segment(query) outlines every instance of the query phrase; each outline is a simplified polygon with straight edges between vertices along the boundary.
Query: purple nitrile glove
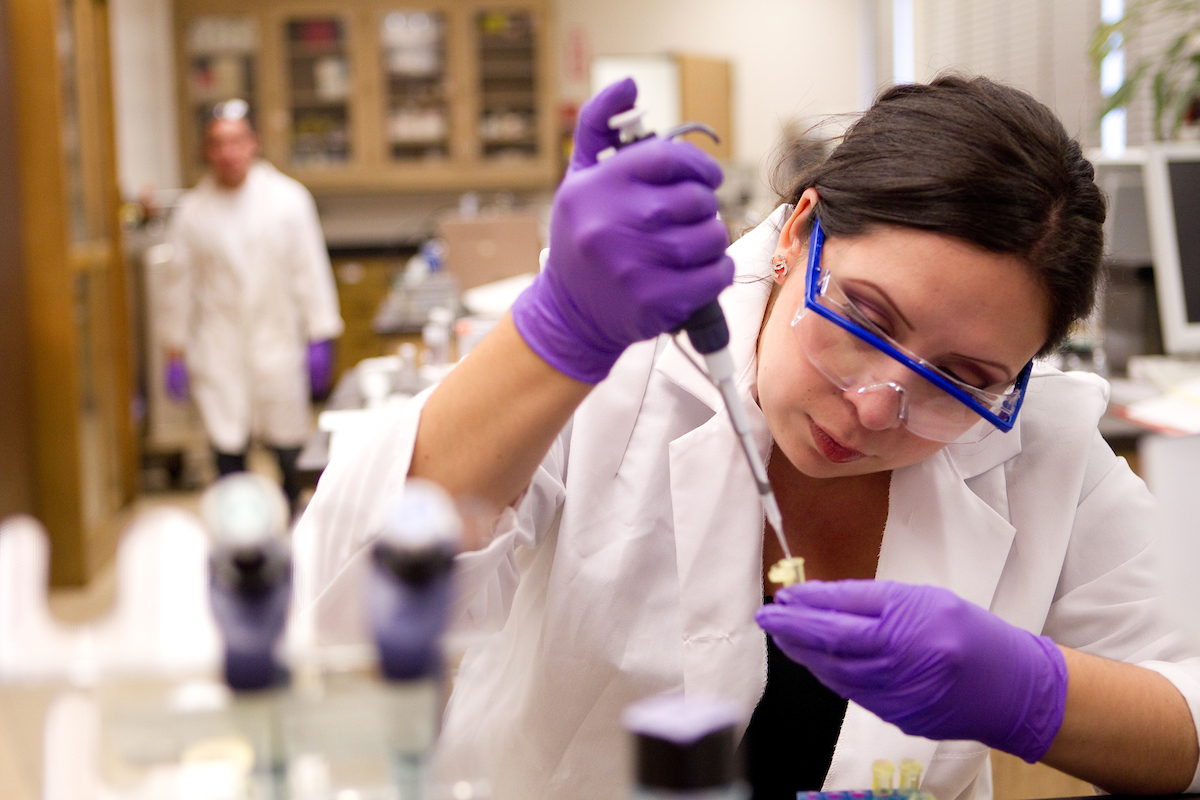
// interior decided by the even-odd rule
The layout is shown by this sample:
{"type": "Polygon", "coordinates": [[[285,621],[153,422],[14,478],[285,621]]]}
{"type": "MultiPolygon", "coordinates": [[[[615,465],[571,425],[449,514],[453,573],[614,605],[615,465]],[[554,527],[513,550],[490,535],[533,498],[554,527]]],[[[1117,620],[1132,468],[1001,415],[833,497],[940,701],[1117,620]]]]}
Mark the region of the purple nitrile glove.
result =
{"type": "Polygon", "coordinates": [[[307,360],[309,372],[312,397],[317,400],[321,400],[327,397],[332,387],[335,354],[332,340],[311,341],[308,346],[307,360]]]}
{"type": "Polygon", "coordinates": [[[186,365],[182,357],[174,356],[168,358],[168,362],[165,369],[164,382],[167,395],[173,401],[182,403],[188,399],[190,392],[190,382],[186,365]]]}
{"type": "MultiPolygon", "coordinates": [[[[544,269],[513,306],[513,320],[524,341],[552,367],[574,379],[593,384],[603,379],[627,346],[675,328],[732,282],[735,267],[725,252],[728,232],[716,215],[718,203],[713,190],[722,181],[721,169],[711,157],[686,142],[650,139],[625,147],[604,162],[582,167],[595,153],[590,148],[611,144],[590,127],[577,140],[572,165],[555,196],[550,227],[550,252],[544,269]]],[[[581,122],[608,115],[599,114],[588,106],[581,111],[581,122]]],[[[610,98],[602,93],[592,103],[610,98]]]]}
{"type": "Polygon", "coordinates": [[[608,119],[634,107],[638,89],[632,78],[626,78],[604,88],[593,98],[583,105],[580,110],[574,134],[574,146],[568,169],[568,173],[596,165],[598,154],[608,148],[618,146],[620,133],[608,126],[608,119]]]}
{"type": "Polygon", "coordinates": [[[833,582],[813,581],[779,590],[774,603],[760,607],[755,619],[789,657],[805,666],[826,686],[902,729],[905,733],[935,739],[971,739],[1035,763],[1045,754],[1062,724],[1068,678],[1064,655],[1050,639],[1024,631],[943,588],[878,581],[849,580],[833,582]]]}

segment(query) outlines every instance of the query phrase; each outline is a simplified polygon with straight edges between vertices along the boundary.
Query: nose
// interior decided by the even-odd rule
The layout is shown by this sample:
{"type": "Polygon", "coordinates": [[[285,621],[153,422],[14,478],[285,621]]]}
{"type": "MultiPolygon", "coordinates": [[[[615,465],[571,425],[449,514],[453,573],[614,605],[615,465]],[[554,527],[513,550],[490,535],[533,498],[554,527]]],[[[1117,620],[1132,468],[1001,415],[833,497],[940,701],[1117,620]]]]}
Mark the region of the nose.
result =
{"type": "Polygon", "coordinates": [[[855,408],[861,425],[870,430],[880,431],[895,428],[901,425],[907,409],[907,394],[905,388],[894,381],[888,381],[845,391],[844,395],[855,408]]]}

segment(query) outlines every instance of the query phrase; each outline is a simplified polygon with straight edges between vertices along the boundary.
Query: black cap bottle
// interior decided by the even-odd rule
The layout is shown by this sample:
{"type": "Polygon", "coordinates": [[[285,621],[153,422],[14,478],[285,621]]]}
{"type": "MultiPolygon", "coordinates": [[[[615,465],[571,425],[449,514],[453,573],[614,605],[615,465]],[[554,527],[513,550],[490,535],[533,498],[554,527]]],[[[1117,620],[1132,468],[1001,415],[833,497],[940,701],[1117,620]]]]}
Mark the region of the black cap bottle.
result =
{"type": "Polygon", "coordinates": [[[681,694],[666,694],[645,699],[629,706],[623,716],[623,723],[634,737],[635,781],[633,796],[637,798],[688,798],[692,800],[747,800],[750,788],[741,780],[742,768],[736,754],[736,726],[739,719],[737,708],[730,701],[709,697],[685,697],[681,694]]]}

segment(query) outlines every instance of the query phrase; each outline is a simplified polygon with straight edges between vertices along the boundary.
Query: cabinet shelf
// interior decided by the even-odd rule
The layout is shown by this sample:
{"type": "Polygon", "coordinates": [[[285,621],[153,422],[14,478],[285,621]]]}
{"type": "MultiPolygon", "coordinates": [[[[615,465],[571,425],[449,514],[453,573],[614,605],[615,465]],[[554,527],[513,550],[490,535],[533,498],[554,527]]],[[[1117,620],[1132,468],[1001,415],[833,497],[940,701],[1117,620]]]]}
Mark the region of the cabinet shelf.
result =
{"type": "Polygon", "coordinates": [[[330,56],[346,56],[346,48],[340,43],[335,43],[328,45],[316,45],[289,43],[289,49],[288,58],[293,62],[306,62],[330,56]]]}
{"type": "Polygon", "coordinates": [[[289,103],[290,107],[294,110],[323,109],[342,109],[346,107],[348,102],[348,98],[336,99],[323,99],[313,96],[293,96],[289,103]]]}

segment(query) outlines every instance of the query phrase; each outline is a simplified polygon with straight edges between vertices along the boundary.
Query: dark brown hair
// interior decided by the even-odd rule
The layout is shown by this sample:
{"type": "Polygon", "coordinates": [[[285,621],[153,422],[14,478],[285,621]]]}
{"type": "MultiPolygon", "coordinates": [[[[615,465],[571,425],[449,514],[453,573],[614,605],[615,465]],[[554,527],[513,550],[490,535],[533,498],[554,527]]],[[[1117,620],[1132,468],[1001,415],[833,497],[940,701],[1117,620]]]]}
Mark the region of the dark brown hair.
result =
{"type": "Polygon", "coordinates": [[[829,236],[866,234],[875,225],[897,225],[948,234],[995,252],[1019,256],[1038,277],[1051,303],[1048,336],[1039,356],[1057,349],[1074,323],[1091,313],[1101,271],[1106,200],[1094,181],[1094,169],[1051,111],[1028,94],[985,78],[944,75],[930,83],[892,86],[848,130],[825,160],[798,175],[781,194],[786,202],[795,204],[805,189],[815,187],[821,197],[814,210],[829,236]]]}

